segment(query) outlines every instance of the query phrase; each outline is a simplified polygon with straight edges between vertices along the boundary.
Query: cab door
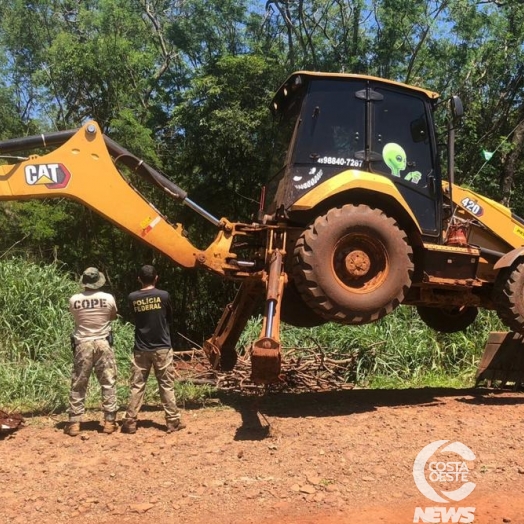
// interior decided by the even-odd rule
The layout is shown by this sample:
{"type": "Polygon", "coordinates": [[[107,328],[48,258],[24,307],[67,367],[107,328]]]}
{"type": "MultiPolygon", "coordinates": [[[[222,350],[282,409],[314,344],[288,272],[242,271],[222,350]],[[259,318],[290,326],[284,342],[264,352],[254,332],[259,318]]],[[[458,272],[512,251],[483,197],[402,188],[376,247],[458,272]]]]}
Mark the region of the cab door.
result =
{"type": "Polygon", "coordinates": [[[428,101],[420,94],[392,87],[376,84],[371,86],[372,96],[368,97],[369,116],[370,164],[371,171],[388,177],[394,182],[417,218],[425,236],[435,237],[440,235],[441,204],[442,196],[436,145],[431,123],[432,119],[431,108],[428,101]]]}

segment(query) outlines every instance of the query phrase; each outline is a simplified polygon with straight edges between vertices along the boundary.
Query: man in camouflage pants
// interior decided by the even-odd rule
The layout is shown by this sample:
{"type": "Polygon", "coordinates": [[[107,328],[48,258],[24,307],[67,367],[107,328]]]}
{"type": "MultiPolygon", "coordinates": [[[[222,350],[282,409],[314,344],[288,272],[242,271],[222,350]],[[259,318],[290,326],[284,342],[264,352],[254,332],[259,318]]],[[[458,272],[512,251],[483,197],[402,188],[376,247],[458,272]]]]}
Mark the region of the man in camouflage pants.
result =
{"type": "Polygon", "coordinates": [[[85,410],[85,399],[90,376],[93,369],[101,387],[102,403],[104,414],[104,423],[103,432],[108,434],[112,433],[117,429],[116,418],[117,407],[116,392],[116,377],[117,373],[116,364],[111,338],[111,321],[117,318],[117,309],[114,297],[110,294],[99,290],[105,283],[105,276],[95,268],[91,267],[85,270],[80,280],[83,291],[72,296],[69,301],[69,310],[74,319],[75,329],[72,338],[74,353],[73,368],[69,401],[69,421],[64,430],[69,436],[77,436],[80,432],[80,423],[85,410]]]}

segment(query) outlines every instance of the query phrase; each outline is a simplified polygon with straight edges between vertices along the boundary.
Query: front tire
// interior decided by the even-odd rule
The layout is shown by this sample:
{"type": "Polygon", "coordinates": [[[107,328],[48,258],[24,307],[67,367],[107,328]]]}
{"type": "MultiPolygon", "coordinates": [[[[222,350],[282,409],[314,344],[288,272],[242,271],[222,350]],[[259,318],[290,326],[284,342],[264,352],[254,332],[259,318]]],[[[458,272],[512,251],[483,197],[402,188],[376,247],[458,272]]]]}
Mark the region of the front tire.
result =
{"type": "Polygon", "coordinates": [[[299,238],[295,247],[292,270],[298,290],[307,304],[318,314],[327,320],[345,324],[361,324],[373,322],[392,312],[404,299],[410,286],[414,267],[412,248],[408,245],[407,235],[399,227],[395,220],[380,210],[363,205],[347,205],[327,211],[326,215],[320,216],[299,238]]]}

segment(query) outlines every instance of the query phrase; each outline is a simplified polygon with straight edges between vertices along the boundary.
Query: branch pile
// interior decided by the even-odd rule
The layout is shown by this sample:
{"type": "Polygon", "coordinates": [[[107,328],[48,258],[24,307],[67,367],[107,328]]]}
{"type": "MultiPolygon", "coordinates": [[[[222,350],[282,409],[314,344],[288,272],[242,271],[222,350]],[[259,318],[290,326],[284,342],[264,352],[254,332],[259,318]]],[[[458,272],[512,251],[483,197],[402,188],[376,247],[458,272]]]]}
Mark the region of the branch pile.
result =
{"type": "MultiPolygon", "coordinates": [[[[321,347],[311,348],[287,348],[283,350],[281,372],[278,382],[265,387],[273,391],[317,391],[341,389],[352,389],[355,385],[347,382],[347,378],[355,368],[356,362],[356,355],[349,355],[343,359],[337,359],[327,356],[321,347]]],[[[237,363],[233,371],[227,372],[216,371],[211,368],[203,350],[197,349],[174,353],[177,367],[178,380],[187,381],[197,384],[209,384],[221,390],[242,392],[262,390],[264,386],[255,384],[250,380],[251,370],[251,362],[248,354],[239,355],[237,363]]]]}

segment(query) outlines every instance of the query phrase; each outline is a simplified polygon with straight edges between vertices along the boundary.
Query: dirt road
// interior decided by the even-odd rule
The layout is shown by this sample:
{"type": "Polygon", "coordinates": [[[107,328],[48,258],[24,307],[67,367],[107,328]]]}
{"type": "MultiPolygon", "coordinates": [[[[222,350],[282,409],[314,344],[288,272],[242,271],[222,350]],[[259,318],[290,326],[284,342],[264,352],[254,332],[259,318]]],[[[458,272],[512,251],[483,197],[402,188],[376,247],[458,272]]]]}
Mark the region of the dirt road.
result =
{"type": "MultiPolygon", "coordinates": [[[[162,412],[155,407],[142,411],[139,431],[134,435],[100,433],[99,412],[90,413],[82,435],[73,439],[62,433],[64,418],[29,417],[26,426],[0,441],[0,522],[25,524],[71,522],[105,524],[127,523],[156,524],[178,522],[199,524],[324,523],[413,523],[416,507],[474,507],[474,522],[481,524],[501,523],[524,524],[524,393],[495,393],[485,390],[420,389],[416,390],[376,391],[358,390],[320,393],[280,394],[257,398],[236,395],[222,396],[218,406],[183,410],[188,429],[169,436],[164,432],[162,412]],[[476,456],[467,462],[467,480],[476,484],[474,492],[458,503],[434,503],[419,492],[413,477],[413,462],[424,447],[438,439],[464,443],[476,456]]],[[[447,464],[452,460],[439,449],[432,457],[447,464]]],[[[465,483],[461,482],[433,485],[456,489],[465,483]]]]}

